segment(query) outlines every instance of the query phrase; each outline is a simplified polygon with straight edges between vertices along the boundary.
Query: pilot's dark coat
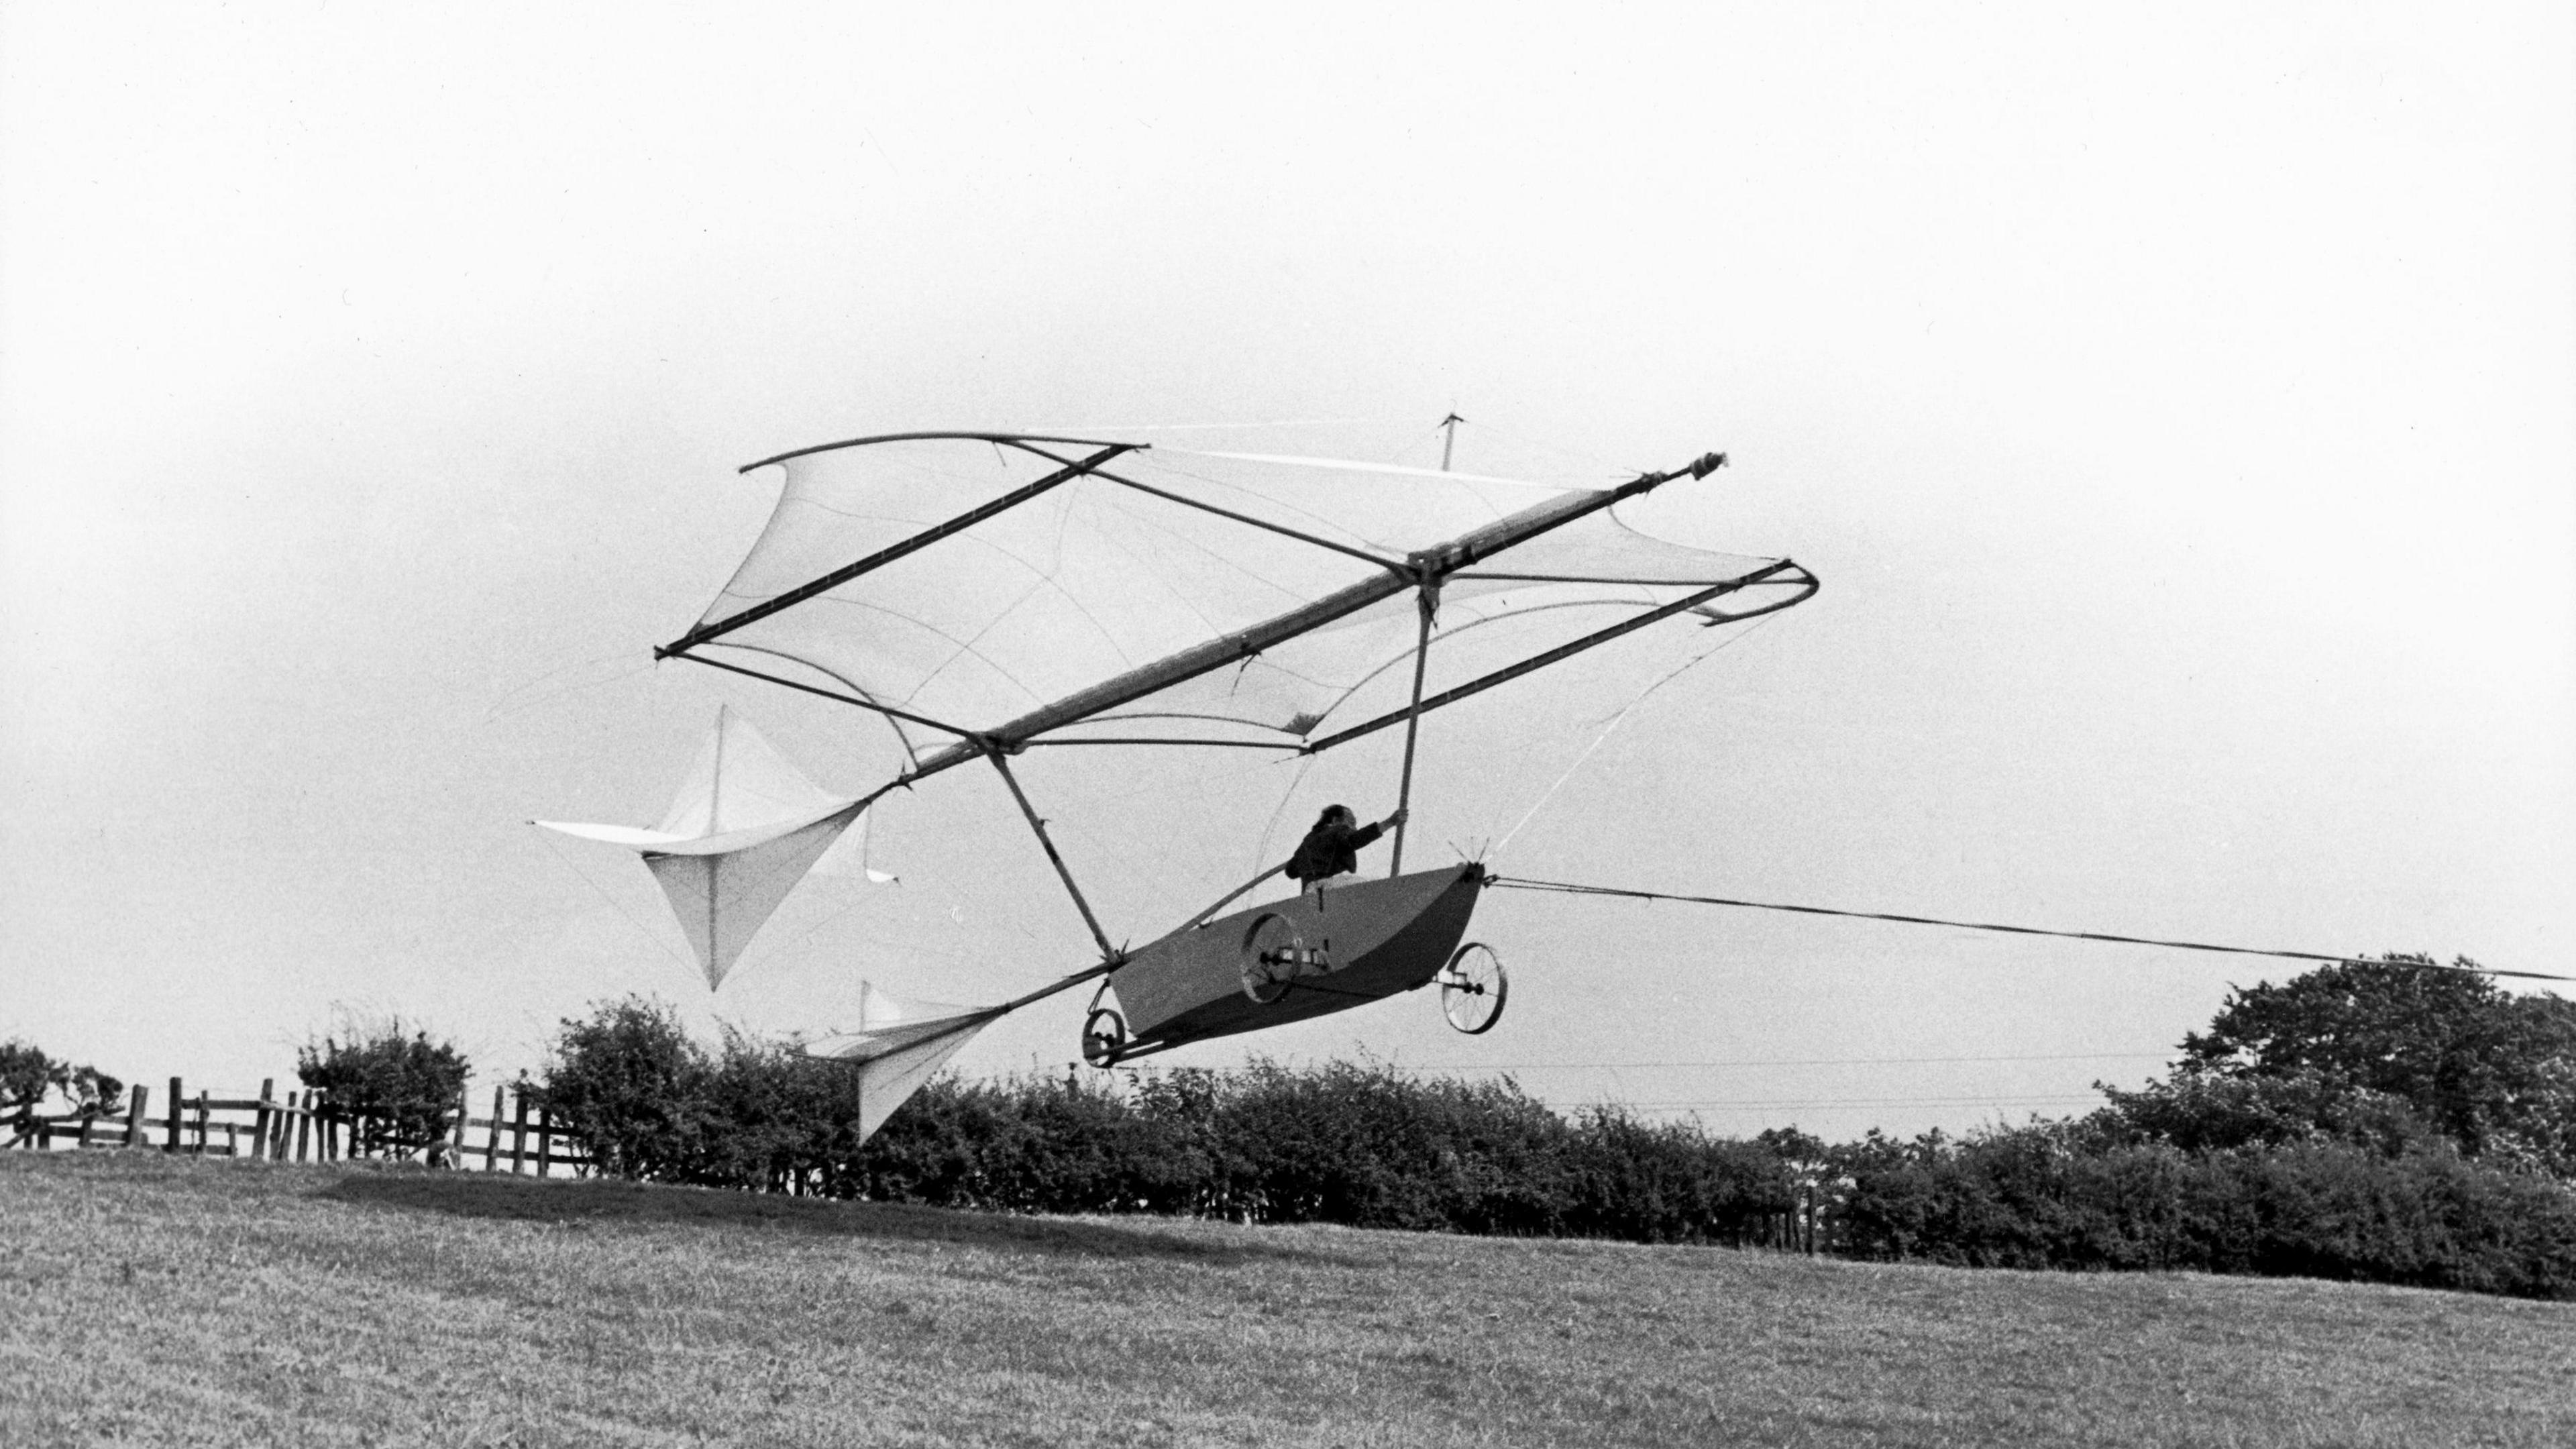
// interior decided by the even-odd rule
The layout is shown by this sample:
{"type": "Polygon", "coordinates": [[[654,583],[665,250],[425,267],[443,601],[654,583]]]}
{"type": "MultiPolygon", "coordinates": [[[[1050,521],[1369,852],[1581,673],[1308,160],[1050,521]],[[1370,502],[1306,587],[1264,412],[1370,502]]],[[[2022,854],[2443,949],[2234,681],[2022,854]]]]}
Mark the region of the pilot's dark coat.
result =
{"type": "Polygon", "coordinates": [[[1357,850],[1377,840],[1382,835],[1382,824],[1359,826],[1329,822],[1316,825],[1298,846],[1287,867],[1287,874],[1304,885],[1335,875],[1357,871],[1357,850]]]}

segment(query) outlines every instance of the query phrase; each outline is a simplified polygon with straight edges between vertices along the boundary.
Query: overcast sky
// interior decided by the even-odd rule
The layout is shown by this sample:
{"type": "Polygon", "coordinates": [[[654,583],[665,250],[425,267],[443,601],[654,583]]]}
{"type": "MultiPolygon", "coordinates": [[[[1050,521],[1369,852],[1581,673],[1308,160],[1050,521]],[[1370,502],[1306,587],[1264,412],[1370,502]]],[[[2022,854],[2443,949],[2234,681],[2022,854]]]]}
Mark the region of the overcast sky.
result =
{"type": "MultiPolygon", "coordinates": [[[[1342,420],[1286,439],[1326,451],[1428,447],[1455,408],[1464,467],[1553,458],[1588,479],[1726,449],[1735,466],[1640,516],[1681,541],[1798,559],[1825,588],[1600,729],[1665,666],[1651,648],[1455,709],[1426,729],[1416,823],[1435,860],[1521,828],[1496,861],[1517,875],[2318,951],[2419,950],[2576,974],[2576,35],[2564,7],[2311,6],[1401,8],[1131,9],[470,7],[5,7],[0,27],[0,1032],[131,1077],[250,1087],[339,1020],[398,1013],[465,1044],[487,1076],[537,1064],[555,1020],[632,989],[764,1032],[832,1024],[862,972],[897,993],[983,1001],[1084,964],[1087,938],[991,781],[948,776],[885,808],[871,854],[902,886],[814,881],[710,1001],[632,858],[538,838],[529,817],[653,821],[721,700],[738,705],[821,781],[855,793],[885,773],[874,727],[649,655],[695,619],[765,518],[776,481],[734,467],[788,448],[882,430],[1342,420]]],[[[1249,1050],[1513,1073],[1547,1100],[1696,1110],[1717,1130],[1952,1126],[2081,1108],[2093,1079],[2135,1082],[2240,984],[2294,965],[1728,911],[1492,894],[1474,924],[1514,973],[1504,1025],[1463,1039],[1415,997],[1166,1059],[1222,1065],[1249,1050]]],[[[1150,938],[1234,881],[1290,783],[1277,765],[1027,766],[1117,934],[1150,938]]],[[[1060,1067],[1080,1013],[1060,1000],[991,1031],[960,1068],[1060,1067]]],[[[1391,805],[1392,754],[1359,752],[1300,786],[1391,805]]]]}

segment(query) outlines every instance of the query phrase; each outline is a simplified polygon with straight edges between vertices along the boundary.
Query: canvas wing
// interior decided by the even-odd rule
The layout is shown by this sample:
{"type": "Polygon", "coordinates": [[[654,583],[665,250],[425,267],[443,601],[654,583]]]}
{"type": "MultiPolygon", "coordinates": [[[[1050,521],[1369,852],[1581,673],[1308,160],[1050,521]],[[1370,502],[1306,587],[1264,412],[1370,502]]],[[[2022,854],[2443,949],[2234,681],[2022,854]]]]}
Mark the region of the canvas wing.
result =
{"type": "Polygon", "coordinates": [[[1629,530],[1605,510],[1676,477],[1704,478],[1721,456],[1603,488],[1566,488],[1380,464],[1002,435],[912,434],[829,444],[763,461],[785,472],[779,504],[762,536],[695,628],[662,651],[782,682],[881,713],[912,754],[912,778],[1021,742],[1145,738],[1291,749],[1322,747],[1326,719],[1372,706],[1365,688],[1418,644],[1417,568],[1430,559],[1451,625],[1433,649],[1425,711],[1677,614],[1723,624],[1791,605],[1814,591],[1814,578],[1787,561],[1688,549],[1629,530]]]}

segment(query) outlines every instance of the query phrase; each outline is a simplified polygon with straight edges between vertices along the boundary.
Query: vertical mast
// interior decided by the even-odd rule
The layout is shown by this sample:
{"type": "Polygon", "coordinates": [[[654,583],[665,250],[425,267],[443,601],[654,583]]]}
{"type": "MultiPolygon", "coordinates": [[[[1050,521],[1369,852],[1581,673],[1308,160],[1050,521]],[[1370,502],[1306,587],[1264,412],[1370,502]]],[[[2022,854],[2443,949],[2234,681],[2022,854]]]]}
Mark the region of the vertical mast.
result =
{"type": "MultiPolygon", "coordinates": [[[[1418,598],[1420,624],[1399,791],[1399,814],[1407,814],[1427,656],[1428,639],[1436,606],[1436,578],[1428,569],[1423,570],[1418,598]]],[[[1456,425],[1465,420],[1452,410],[1439,424],[1445,434],[1440,469],[1444,473],[1450,470],[1456,425]]],[[[1391,849],[1390,878],[1401,873],[1406,822],[1399,820],[1391,849]]]]}
{"type": "MultiPolygon", "coordinates": [[[[1422,669],[1432,653],[1432,613],[1440,604],[1440,584],[1430,570],[1422,570],[1422,591],[1416,601],[1422,608],[1422,633],[1414,641],[1414,702],[1404,714],[1404,774],[1396,785],[1396,815],[1409,815],[1414,805],[1414,736],[1422,732],[1422,669]]],[[[1458,423],[1467,423],[1458,413],[1452,413],[1440,421],[1440,472],[1447,472],[1451,449],[1458,445],[1458,423]]],[[[1391,878],[1404,873],[1404,820],[1396,820],[1396,844],[1387,852],[1386,873],[1391,878]]]]}
{"type": "MultiPolygon", "coordinates": [[[[1428,641],[1436,608],[1438,584],[1434,575],[1426,567],[1418,596],[1419,626],[1411,702],[1407,720],[1405,745],[1399,791],[1399,814],[1409,813],[1409,798],[1424,683],[1428,641]]],[[[1390,878],[1401,873],[1405,833],[1408,821],[1399,820],[1391,850],[1390,878]]]]}

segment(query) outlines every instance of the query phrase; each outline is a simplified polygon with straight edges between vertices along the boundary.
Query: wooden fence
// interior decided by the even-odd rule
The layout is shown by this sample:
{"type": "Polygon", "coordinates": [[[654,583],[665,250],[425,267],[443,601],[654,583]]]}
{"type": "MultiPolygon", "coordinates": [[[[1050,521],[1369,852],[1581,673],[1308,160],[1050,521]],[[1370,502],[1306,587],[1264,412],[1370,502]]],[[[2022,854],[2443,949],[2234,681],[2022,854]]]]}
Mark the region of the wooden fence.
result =
{"type": "MultiPolygon", "coordinates": [[[[0,1146],[42,1150],[54,1148],[115,1148],[254,1158],[283,1162],[333,1162],[364,1156],[365,1119],[333,1111],[321,1092],[289,1092],[279,1099],[273,1078],[263,1081],[256,1098],[220,1098],[201,1088],[191,1099],[180,1077],[169,1080],[163,1115],[151,1116],[152,1088],[134,1085],[123,1112],[43,1116],[30,1113],[0,1121],[0,1130],[13,1134],[0,1146]]],[[[469,1093],[460,1095],[450,1113],[446,1136],[421,1154],[431,1166],[530,1175],[588,1175],[589,1158],[527,1093],[496,1085],[488,1118],[471,1116],[469,1093]]]]}

